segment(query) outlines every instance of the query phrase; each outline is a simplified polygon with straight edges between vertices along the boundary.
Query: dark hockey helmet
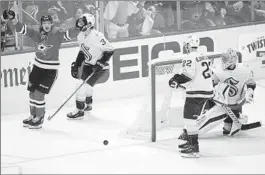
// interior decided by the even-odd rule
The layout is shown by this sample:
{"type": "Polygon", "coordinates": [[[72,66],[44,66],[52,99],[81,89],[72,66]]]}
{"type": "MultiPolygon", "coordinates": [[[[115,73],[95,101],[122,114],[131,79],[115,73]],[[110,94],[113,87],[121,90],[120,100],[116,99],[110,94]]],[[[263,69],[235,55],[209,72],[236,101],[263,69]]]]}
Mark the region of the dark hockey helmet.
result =
{"type": "Polygon", "coordinates": [[[78,18],[76,21],[76,27],[80,29],[80,31],[84,32],[88,29],[90,29],[94,27],[95,23],[95,17],[91,14],[85,13],[87,14],[83,14],[82,17],[78,18]]]}
{"type": "Polygon", "coordinates": [[[53,23],[53,20],[51,16],[49,15],[44,15],[46,16],[42,16],[41,19],[41,24],[45,21],[51,21],[49,22],[53,23]]]}

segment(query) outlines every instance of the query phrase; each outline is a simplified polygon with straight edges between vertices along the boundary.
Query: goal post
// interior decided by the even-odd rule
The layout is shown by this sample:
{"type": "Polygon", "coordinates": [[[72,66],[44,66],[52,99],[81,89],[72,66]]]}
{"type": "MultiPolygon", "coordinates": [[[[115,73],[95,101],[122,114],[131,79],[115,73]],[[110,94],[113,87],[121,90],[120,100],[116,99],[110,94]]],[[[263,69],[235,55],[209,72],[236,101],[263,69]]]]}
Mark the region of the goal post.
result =
{"type": "MultiPolygon", "coordinates": [[[[179,64],[183,61],[181,60],[183,59],[179,58],[175,60],[161,59],[152,60],[150,63],[149,67],[150,67],[151,74],[149,75],[151,80],[151,110],[152,124],[151,138],[153,143],[154,142],[156,141],[156,69],[160,66],[165,66],[172,65],[171,73],[173,73],[173,68],[175,64],[179,64]]],[[[170,66],[169,68],[171,68],[170,66]]]]}
{"type": "MultiPolygon", "coordinates": [[[[186,55],[178,53],[173,53],[169,55],[159,55],[159,58],[148,61],[149,75],[147,79],[146,91],[144,101],[139,112],[137,117],[134,123],[127,129],[126,134],[128,136],[131,138],[147,138],[153,142],[157,141],[157,131],[175,128],[183,127],[184,123],[182,115],[183,108],[185,99],[185,95],[184,90],[180,89],[176,89],[170,88],[168,84],[169,80],[174,74],[178,73],[181,67],[182,59],[186,55]]],[[[204,54],[210,59],[219,58],[221,54],[210,52],[204,54]]]]}

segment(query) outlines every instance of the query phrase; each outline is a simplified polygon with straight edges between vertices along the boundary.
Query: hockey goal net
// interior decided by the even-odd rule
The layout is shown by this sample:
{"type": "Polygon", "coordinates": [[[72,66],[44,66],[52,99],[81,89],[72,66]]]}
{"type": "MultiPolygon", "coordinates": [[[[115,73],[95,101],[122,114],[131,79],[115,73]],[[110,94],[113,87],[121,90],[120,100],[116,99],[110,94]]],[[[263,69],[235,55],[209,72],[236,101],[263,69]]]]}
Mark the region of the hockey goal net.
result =
{"type": "MultiPolygon", "coordinates": [[[[136,119],[132,126],[128,128],[125,135],[135,139],[141,138],[150,139],[155,142],[157,138],[157,131],[179,127],[183,127],[183,118],[182,111],[185,99],[185,94],[183,90],[179,89],[173,89],[169,87],[168,82],[171,77],[175,74],[179,72],[181,66],[182,58],[186,55],[180,54],[169,53],[162,55],[161,53],[158,59],[154,59],[148,63],[149,67],[149,73],[148,82],[146,90],[146,95],[144,101],[136,119]]],[[[220,54],[209,53],[205,54],[210,58],[220,57],[220,54]]]]}

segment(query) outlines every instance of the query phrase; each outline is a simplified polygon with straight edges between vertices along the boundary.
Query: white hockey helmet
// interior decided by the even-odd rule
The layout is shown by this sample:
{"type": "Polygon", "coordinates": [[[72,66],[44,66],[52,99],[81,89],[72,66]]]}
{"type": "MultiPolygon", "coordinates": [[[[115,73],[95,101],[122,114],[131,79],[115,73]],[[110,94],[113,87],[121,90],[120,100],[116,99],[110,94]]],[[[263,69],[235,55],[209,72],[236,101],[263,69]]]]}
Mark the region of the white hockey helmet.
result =
{"type": "Polygon", "coordinates": [[[221,56],[222,59],[223,69],[227,69],[229,66],[234,65],[238,62],[238,56],[237,51],[230,48],[224,52],[221,56]]]}
{"type": "Polygon", "coordinates": [[[193,35],[189,35],[191,36],[188,36],[188,38],[186,42],[184,42],[184,47],[186,48],[187,52],[190,52],[191,48],[198,48],[200,44],[200,40],[197,36],[193,35]]]}
{"type": "Polygon", "coordinates": [[[95,18],[92,14],[87,13],[83,14],[80,18],[77,19],[76,23],[76,27],[78,28],[83,32],[87,31],[86,30],[91,28],[94,27],[95,23],[95,18]]]}

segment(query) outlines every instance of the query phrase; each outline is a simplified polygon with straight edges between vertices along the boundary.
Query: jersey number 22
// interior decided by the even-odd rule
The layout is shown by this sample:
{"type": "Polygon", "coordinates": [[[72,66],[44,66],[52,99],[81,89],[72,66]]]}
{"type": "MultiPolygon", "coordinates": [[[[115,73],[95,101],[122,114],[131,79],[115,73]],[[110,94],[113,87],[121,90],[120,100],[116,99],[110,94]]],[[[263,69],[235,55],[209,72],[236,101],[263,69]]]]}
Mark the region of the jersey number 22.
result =
{"type": "Polygon", "coordinates": [[[210,78],[211,77],[210,68],[209,69],[210,65],[210,62],[203,62],[201,63],[202,67],[206,68],[205,69],[202,73],[203,77],[206,79],[210,78]]]}

